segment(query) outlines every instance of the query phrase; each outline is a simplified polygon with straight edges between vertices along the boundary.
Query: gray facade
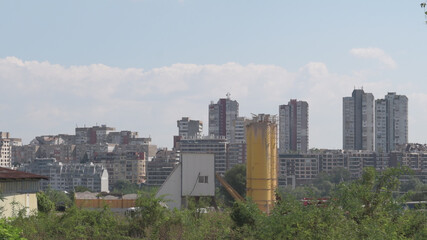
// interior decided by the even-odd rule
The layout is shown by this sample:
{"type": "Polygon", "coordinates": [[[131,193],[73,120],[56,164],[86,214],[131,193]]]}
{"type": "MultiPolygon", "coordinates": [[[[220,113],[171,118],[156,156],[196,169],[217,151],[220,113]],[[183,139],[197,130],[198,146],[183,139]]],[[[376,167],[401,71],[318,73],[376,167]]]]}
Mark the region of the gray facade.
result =
{"type": "Polygon", "coordinates": [[[94,159],[94,163],[102,164],[103,167],[107,169],[109,176],[109,186],[113,187],[117,182],[125,180],[131,183],[138,184],[145,182],[146,176],[146,160],[144,152],[123,152],[121,153],[104,153],[99,155],[94,159]]]}
{"type": "Polygon", "coordinates": [[[232,168],[234,165],[247,163],[246,162],[247,154],[246,150],[247,148],[246,143],[229,143],[227,147],[227,164],[226,166],[227,170],[232,168]]]}
{"type": "Polygon", "coordinates": [[[171,161],[173,162],[167,162],[154,160],[152,161],[147,163],[147,178],[146,185],[153,186],[161,186],[172,172],[175,168],[179,162],[171,161]]]}
{"type": "Polygon", "coordinates": [[[243,117],[239,117],[239,103],[235,100],[231,100],[228,94],[227,98],[219,99],[216,104],[212,102],[209,106],[209,138],[213,139],[218,138],[223,140],[220,141],[227,141],[227,144],[230,144],[229,149],[229,153],[223,163],[221,157],[216,157],[215,159],[217,171],[224,172],[236,164],[242,163],[246,162],[246,141],[245,126],[247,119],[243,117]]]}
{"type": "Polygon", "coordinates": [[[169,150],[165,149],[159,149],[152,161],[147,162],[147,168],[146,173],[147,177],[146,184],[150,186],[161,186],[165,182],[168,177],[180,162],[179,155],[174,151],[169,150]]]}
{"type": "Polygon", "coordinates": [[[185,138],[197,138],[202,136],[203,128],[203,122],[198,120],[191,120],[187,117],[182,117],[182,119],[177,121],[177,126],[179,130],[179,136],[185,138]]]}
{"type": "Polygon", "coordinates": [[[386,168],[390,166],[390,156],[377,155],[374,151],[353,151],[331,150],[322,150],[314,153],[302,154],[279,154],[279,177],[281,185],[292,185],[292,186],[308,184],[312,181],[316,179],[317,175],[321,172],[331,173],[335,168],[343,168],[348,170],[352,179],[357,179],[361,177],[363,172],[363,168],[368,167],[373,167],[379,170],[385,169],[383,165],[386,160],[386,168]],[[377,159],[382,162],[377,163],[377,159]]]}
{"type": "Polygon", "coordinates": [[[299,101],[291,99],[287,105],[279,105],[279,153],[286,153],[295,152],[306,153],[309,147],[309,134],[308,111],[308,103],[304,101],[299,101]]]}
{"type": "Polygon", "coordinates": [[[0,132],[0,167],[8,167],[8,168],[12,167],[12,163],[14,160],[13,150],[18,147],[22,146],[22,140],[19,138],[10,138],[10,136],[9,132],[0,132]]]}
{"type": "Polygon", "coordinates": [[[215,164],[215,171],[223,175],[227,169],[227,149],[228,143],[225,138],[221,138],[203,137],[205,138],[193,139],[181,139],[178,144],[178,148],[181,153],[209,153],[214,154],[215,164]]]}
{"type": "Polygon", "coordinates": [[[233,100],[232,101],[229,97],[225,99],[220,99],[215,105],[212,101],[209,107],[209,136],[221,137],[225,137],[226,139],[231,140],[232,138],[232,132],[233,122],[239,115],[239,105],[237,101],[233,100]]]}
{"type": "Polygon", "coordinates": [[[147,160],[155,156],[157,149],[156,145],[151,144],[151,138],[139,138],[137,132],[127,131],[113,132],[114,128],[103,126],[99,127],[95,126],[90,128],[76,128],[76,135],[69,135],[61,134],[53,136],[41,136],[37,137],[28,145],[14,147],[12,152],[13,156],[12,163],[25,163],[30,162],[36,158],[55,158],[57,161],[65,163],[74,163],[94,161],[97,156],[110,153],[119,154],[125,154],[131,152],[144,152],[147,160]]]}
{"type": "Polygon", "coordinates": [[[238,117],[232,121],[231,134],[231,139],[227,139],[232,143],[246,143],[246,138],[245,127],[247,120],[245,117],[238,117]]]}
{"type": "Polygon", "coordinates": [[[12,145],[11,141],[9,137],[9,133],[1,132],[0,133],[0,167],[11,167],[12,165],[12,145]]]}
{"type": "Polygon", "coordinates": [[[343,97],[343,150],[363,150],[374,151],[374,96],[370,93],[366,93],[361,89],[355,89],[353,92],[351,97],[343,97]]]}
{"type": "Polygon", "coordinates": [[[318,173],[323,172],[330,173],[337,168],[343,168],[349,171],[351,179],[357,179],[361,177],[363,173],[363,169],[367,167],[373,167],[378,171],[382,171],[388,168],[403,166],[410,168],[415,176],[425,183],[427,183],[427,148],[425,145],[421,148],[414,148],[415,145],[407,144],[397,151],[393,151],[388,153],[380,153],[372,151],[353,151],[331,150],[321,150],[306,154],[279,154],[279,183],[282,187],[286,185],[295,186],[309,184],[316,179],[318,173]]]}
{"type": "Polygon", "coordinates": [[[408,143],[408,98],[403,95],[396,95],[396,93],[388,93],[384,99],[380,99],[376,100],[375,111],[376,126],[375,131],[375,142],[376,146],[375,150],[378,152],[390,152],[396,149],[396,146],[406,144],[408,143]]]}
{"type": "Polygon", "coordinates": [[[78,186],[84,186],[95,192],[108,192],[108,172],[102,165],[89,163],[87,164],[65,164],[58,162],[54,159],[50,158],[44,159],[36,159],[31,163],[25,164],[18,169],[21,171],[41,175],[49,177],[49,180],[41,180],[41,189],[44,190],[50,187],[53,189],[63,191],[74,191],[74,188],[78,186]]]}

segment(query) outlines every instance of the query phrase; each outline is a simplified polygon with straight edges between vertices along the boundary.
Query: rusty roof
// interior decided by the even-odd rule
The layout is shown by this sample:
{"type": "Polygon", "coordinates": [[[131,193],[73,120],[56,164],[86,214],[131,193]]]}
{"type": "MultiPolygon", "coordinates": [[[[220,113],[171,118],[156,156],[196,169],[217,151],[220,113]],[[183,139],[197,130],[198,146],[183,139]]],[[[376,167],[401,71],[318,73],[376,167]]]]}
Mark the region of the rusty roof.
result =
{"type": "Polygon", "coordinates": [[[48,177],[20,171],[10,169],[6,168],[0,167],[0,180],[9,180],[28,179],[43,179],[48,180],[48,177]]]}

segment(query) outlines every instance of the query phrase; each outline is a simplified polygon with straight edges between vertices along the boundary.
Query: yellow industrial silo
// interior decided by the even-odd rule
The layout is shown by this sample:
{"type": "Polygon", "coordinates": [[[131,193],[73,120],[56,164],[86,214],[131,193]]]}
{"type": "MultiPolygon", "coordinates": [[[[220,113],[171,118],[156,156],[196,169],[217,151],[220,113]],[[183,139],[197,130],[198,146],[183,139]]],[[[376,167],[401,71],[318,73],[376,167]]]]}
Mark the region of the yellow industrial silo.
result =
{"type": "Polygon", "coordinates": [[[247,156],[247,182],[246,186],[247,192],[247,197],[251,198],[263,212],[269,213],[274,205],[275,199],[275,191],[277,187],[277,126],[275,116],[261,114],[256,116],[246,124],[247,156]]]}

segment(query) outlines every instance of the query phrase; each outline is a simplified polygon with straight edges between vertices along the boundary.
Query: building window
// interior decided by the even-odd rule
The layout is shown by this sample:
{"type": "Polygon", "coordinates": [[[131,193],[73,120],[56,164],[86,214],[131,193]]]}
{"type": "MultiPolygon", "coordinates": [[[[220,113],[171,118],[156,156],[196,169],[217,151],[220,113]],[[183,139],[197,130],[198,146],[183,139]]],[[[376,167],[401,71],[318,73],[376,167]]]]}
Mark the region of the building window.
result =
{"type": "Polygon", "coordinates": [[[200,183],[208,183],[208,176],[199,176],[198,181],[200,183]]]}

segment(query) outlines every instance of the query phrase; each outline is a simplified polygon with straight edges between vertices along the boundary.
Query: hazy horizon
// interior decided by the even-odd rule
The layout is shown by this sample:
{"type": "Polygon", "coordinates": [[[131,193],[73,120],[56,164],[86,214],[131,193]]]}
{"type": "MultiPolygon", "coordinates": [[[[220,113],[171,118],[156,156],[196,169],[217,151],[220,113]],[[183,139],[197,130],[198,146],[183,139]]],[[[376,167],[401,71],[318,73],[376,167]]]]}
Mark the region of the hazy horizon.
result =
{"type": "Polygon", "coordinates": [[[40,135],[73,134],[76,126],[89,126],[105,124],[120,130],[138,131],[141,137],[152,137],[152,143],[162,147],[172,147],[173,136],[179,133],[175,122],[184,116],[203,121],[205,135],[208,129],[208,104],[231,93],[231,99],[239,101],[241,116],[251,117],[251,113],[278,114],[279,105],[288,103],[291,98],[306,101],[309,105],[309,147],[342,149],[342,98],[350,95],[355,87],[374,94],[375,99],[383,98],[390,91],[409,98],[409,142],[427,143],[427,113],[423,108],[427,103],[427,85],[424,58],[427,52],[427,25],[418,1],[377,1],[373,2],[311,1],[217,1],[213,2],[184,0],[156,1],[151,0],[103,1],[62,1],[9,1],[0,3],[0,27],[2,35],[0,39],[0,131],[10,132],[11,137],[22,138],[25,144],[40,135]]]}

